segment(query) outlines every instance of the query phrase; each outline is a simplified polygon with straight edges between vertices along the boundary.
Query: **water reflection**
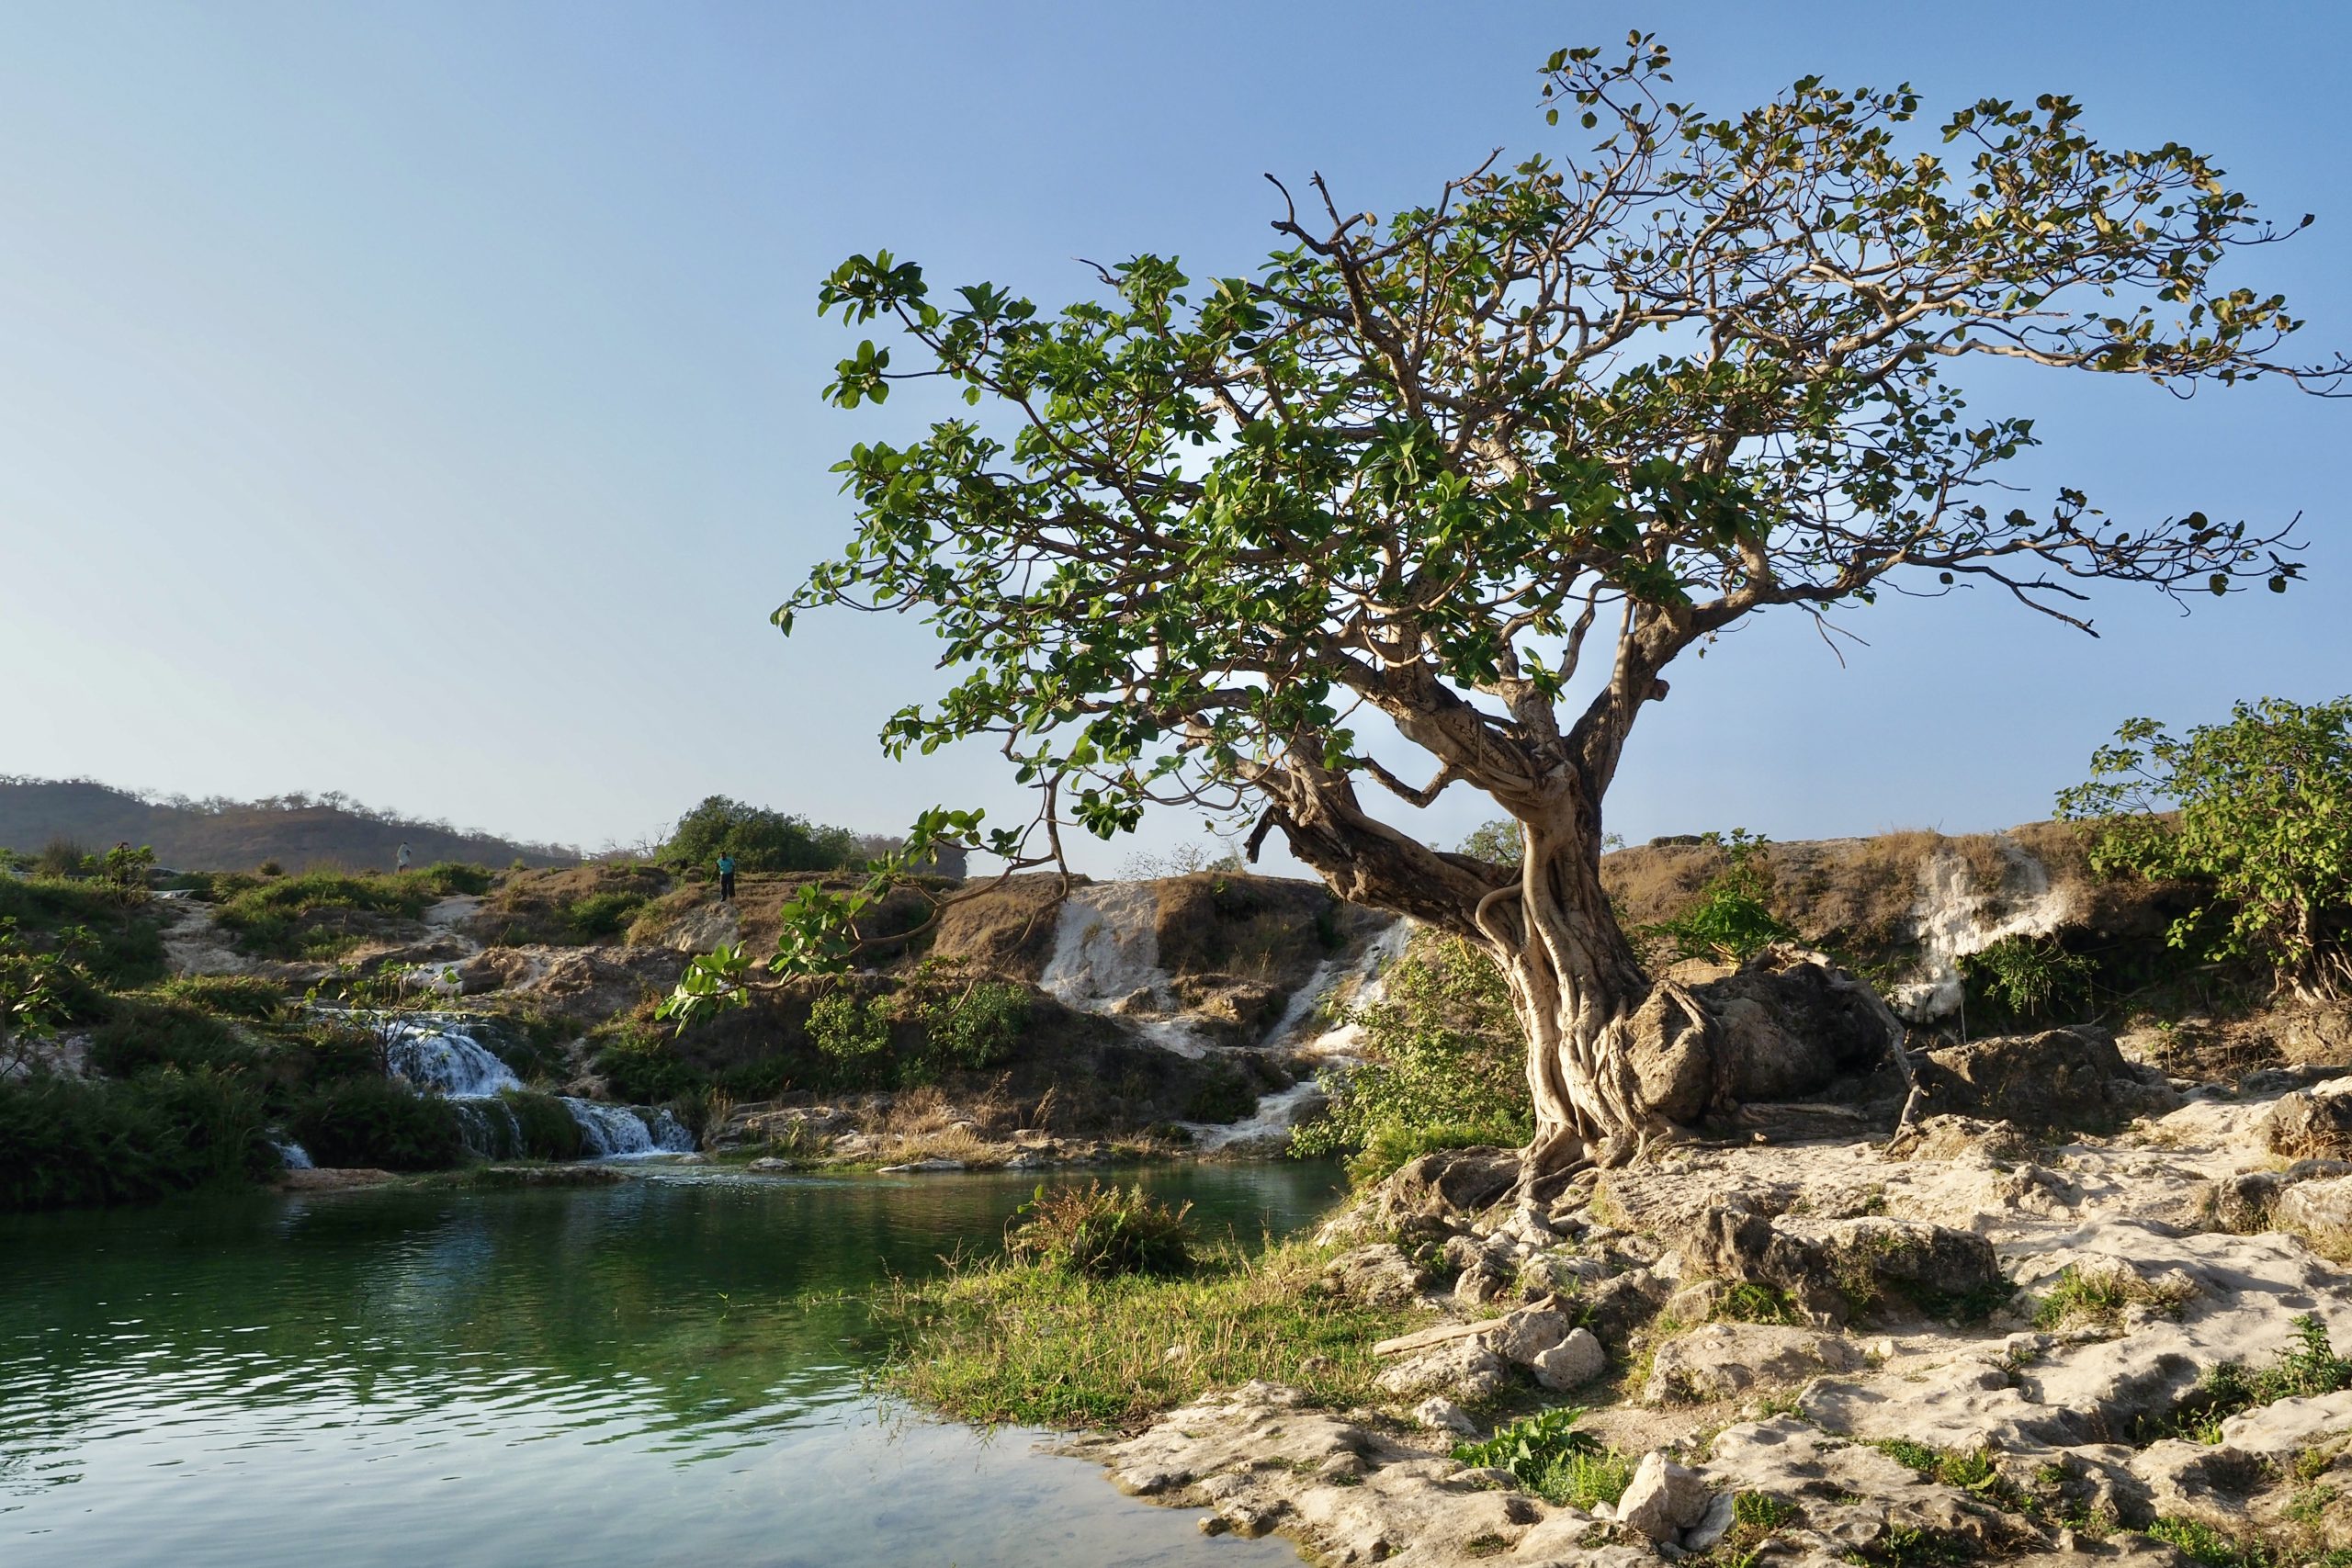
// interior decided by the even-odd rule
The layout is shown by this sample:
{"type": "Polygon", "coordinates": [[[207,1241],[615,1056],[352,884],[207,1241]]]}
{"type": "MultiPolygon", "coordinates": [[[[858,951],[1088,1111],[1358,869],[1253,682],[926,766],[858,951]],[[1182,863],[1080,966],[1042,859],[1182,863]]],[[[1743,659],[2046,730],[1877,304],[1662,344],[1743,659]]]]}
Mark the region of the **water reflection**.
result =
{"type": "MultiPolygon", "coordinates": [[[[984,1444],[961,1429],[912,1422],[887,1431],[857,1382],[881,1347],[852,1295],[889,1274],[926,1275],[946,1256],[989,1250],[1033,1180],[972,1177],[899,1182],[650,1180],[598,1190],[478,1194],[386,1192],[8,1219],[0,1236],[0,1562],[311,1565],[326,1540],[351,1568],[417,1564],[919,1562],[1045,1563],[1284,1562],[1279,1544],[1201,1540],[1185,1517],[1121,1500],[1088,1467],[1036,1456],[1023,1434],[984,1444]]],[[[1250,1236],[1300,1226],[1329,1202],[1333,1179],[1314,1167],[1169,1169],[1150,1179],[1167,1195],[1191,1197],[1203,1222],[1250,1236]]]]}

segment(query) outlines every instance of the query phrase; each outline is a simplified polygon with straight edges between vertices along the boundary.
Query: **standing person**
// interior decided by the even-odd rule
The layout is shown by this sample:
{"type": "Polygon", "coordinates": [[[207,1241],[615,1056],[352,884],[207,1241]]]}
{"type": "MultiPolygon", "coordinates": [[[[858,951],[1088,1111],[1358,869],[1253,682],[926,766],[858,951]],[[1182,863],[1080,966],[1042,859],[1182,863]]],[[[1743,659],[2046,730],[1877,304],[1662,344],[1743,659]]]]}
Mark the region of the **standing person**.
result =
{"type": "Polygon", "coordinates": [[[409,869],[412,857],[411,846],[404,840],[398,845],[396,863],[396,873],[404,873],[409,869]]]}
{"type": "Polygon", "coordinates": [[[731,901],[734,897],[736,863],[730,852],[722,852],[717,862],[720,886],[720,895],[722,901],[731,901]]]}

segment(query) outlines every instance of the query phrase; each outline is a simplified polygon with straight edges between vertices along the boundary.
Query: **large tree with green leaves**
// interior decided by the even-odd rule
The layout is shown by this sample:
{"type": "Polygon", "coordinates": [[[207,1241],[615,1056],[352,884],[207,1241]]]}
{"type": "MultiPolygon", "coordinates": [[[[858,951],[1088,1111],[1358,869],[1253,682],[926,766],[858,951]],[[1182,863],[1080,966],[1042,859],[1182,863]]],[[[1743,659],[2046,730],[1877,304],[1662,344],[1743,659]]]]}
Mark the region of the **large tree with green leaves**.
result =
{"type": "MultiPolygon", "coordinates": [[[[776,615],[832,604],[922,615],[959,677],[936,702],[897,713],[883,734],[892,755],[989,736],[1040,801],[1033,822],[983,833],[972,814],[934,813],[915,836],[955,836],[1023,866],[1058,860],[1066,825],[1114,837],[1161,804],[1258,817],[1251,851],[1272,830],[1346,898],[1409,915],[1477,944],[1501,966],[1525,1033],[1537,1122],[1531,1174],[1625,1154],[1657,1127],[1628,1063],[1628,1020],[1654,988],[1613,918],[1599,877],[1603,802],[1639,712],[1667,694],[1666,668],[1746,617],[1777,608],[1818,617],[1883,593],[1980,585],[2086,630],[2084,589],[2099,581],[2216,594],[2297,576],[2285,532],[2182,516],[2109,519],[2072,489],[2026,506],[1996,477],[2034,438],[2027,419],[1970,414],[1951,377],[1977,358],[2143,378],[2177,392],[2274,376],[2325,391],[2346,368],[2278,358],[2296,322],[2282,299],[2224,282],[2233,254],[2282,237],[2189,148],[2109,149],[2085,134],[2071,99],[1975,103],[1925,134],[1911,89],[1839,91],[1809,77],[1766,105],[1724,118],[1672,100],[1665,50],[1637,35],[1623,58],[1564,50],[1542,67],[1545,117],[1574,146],[1512,164],[1497,157],[1386,220],[1344,206],[1320,177],[1278,197],[1276,248],[1255,276],[1194,282],[1154,254],[1099,270],[1101,292],[1053,313],[988,283],[939,294],[911,262],[857,256],[824,283],[821,308],[899,333],[844,359],[828,395],[846,409],[920,377],[955,383],[977,414],[940,420],[910,444],[857,445],[840,468],[859,513],[855,536],[776,615]],[[1423,807],[1455,787],[1484,793],[1519,825],[1518,865],[1439,852],[1373,813],[1367,789],[1423,807]]],[[[812,900],[786,934],[783,963],[836,958],[846,904],[812,900]]],[[[689,987],[718,995],[735,982],[712,965],[689,987]]]]}

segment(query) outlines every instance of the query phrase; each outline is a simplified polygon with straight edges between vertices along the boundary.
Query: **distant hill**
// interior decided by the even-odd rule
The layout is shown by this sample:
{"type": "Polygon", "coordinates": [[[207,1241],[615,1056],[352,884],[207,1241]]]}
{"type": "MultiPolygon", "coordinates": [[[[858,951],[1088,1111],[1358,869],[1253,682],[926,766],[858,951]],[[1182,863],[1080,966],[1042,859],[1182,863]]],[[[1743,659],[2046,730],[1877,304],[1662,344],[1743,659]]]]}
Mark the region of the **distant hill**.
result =
{"type": "Polygon", "coordinates": [[[96,852],[121,841],[153,846],[160,864],[180,870],[249,870],[272,860],[290,873],[321,866],[391,868],[399,844],[406,840],[418,865],[447,859],[504,867],[518,859],[533,867],[575,863],[581,852],[562,845],[523,843],[434,822],[414,821],[375,811],[335,793],[318,797],[298,795],[250,802],[149,798],[88,780],[49,780],[0,777],[0,846],[34,853],[61,838],[96,852]]]}

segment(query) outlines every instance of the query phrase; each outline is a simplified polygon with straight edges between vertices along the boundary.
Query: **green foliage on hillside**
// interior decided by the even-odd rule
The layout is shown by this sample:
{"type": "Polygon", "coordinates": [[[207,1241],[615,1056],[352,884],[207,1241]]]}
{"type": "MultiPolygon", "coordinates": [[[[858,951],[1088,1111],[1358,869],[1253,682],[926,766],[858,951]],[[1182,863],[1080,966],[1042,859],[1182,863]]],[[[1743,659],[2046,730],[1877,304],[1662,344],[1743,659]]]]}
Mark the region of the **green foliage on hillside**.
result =
{"type": "Polygon", "coordinates": [[[297,876],[248,881],[241,878],[219,907],[215,919],[243,952],[277,959],[331,958],[349,949],[360,937],[364,929],[351,915],[390,916],[413,920],[446,895],[432,875],[358,874],[318,870],[297,876]]]}
{"type": "Polygon", "coordinates": [[[1363,1065],[1325,1080],[1331,1098],[1324,1114],[1293,1134],[1293,1152],[1310,1156],[1353,1151],[1351,1170],[1361,1179],[1374,1179],[1428,1149],[1476,1144],[1520,1145],[1532,1129],[1520,1032],[1502,977],[1488,959],[1459,939],[1418,933],[1405,955],[1385,976],[1385,996],[1351,1016],[1363,1028],[1363,1065]]]}
{"type": "Polygon", "coordinates": [[[1728,861],[1724,868],[1707,883],[1692,904],[1679,915],[1642,929],[1637,934],[1663,945],[1674,958],[1743,962],[1774,942],[1796,940],[1796,931],[1773,914],[1770,906],[1770,874],[1766,856],[1770,840],[1736,828],[1727,834],[1712,831],[1701,836],[1701,842],[1721,848],[1728,861]]]}
{"type": "Polygon", "coordinates": [[[2211,886],[2213,898],[2174,923],[2171,942],[2223,959],[2251,959],[2269,965],[2283,981],[2312,993],[2352,996],[2352,695],[2309,706],[2276,697],[2237,704],[2227,724],[2197,726],[2177,738],[2153,718],[2134,718],[2118,728],[2116,742],[2094,753],[2091,779],[2059,795],[2059,815],[2085,824],[2096,868],[2149,877],[2188,879],[2211,886]]]}
{"type": "Polygon", "coordinates": [[[295,1106],[288,1120],[288,1131],[318,1165],[411,1171],[449,1168],[465,1156],[464,1130],[458,1108],[440,1096],[419,1094],[402,1082],[369,1076],[320,1088],[295,1106]]]}

